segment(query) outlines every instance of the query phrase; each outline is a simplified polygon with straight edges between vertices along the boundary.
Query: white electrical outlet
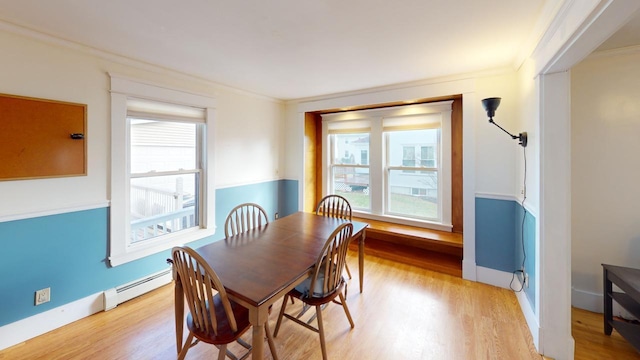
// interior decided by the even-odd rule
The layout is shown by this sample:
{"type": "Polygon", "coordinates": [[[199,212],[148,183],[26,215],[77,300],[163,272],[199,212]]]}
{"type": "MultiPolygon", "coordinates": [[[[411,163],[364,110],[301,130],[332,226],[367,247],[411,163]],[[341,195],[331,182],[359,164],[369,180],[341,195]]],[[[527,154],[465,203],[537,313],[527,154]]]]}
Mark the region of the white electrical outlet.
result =
{"type": "Polygon", "coordinates": [[[276,212],[274,216],[274,217],[276,220],[279,219],[279,214],[276,212]]]}
{"type": "Polygon", "coordinates": [[[35,304],[36,306],[50,301],[50,288],[44,288],[46,289],[37,290],[35,293],[35,304]]]}
{"type": "Polygon", "coordinates": [[[525,288],[528,288],[529,286],[529,275],[526,273],[524,273],[524,284],[523,284],[525,288]]]}

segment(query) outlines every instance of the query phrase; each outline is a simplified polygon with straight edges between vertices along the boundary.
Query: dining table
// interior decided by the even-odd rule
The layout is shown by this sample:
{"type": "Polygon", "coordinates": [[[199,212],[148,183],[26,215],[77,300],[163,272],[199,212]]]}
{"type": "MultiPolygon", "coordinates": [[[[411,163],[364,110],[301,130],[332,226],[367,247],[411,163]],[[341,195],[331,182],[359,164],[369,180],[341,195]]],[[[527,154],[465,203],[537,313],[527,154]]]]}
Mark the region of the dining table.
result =
{"type": "MultiPolygon", "coordinates": [[[[363,290],[364,262],[364,245],[367,223],[322,216],[305,212],[297,212],[240,234],[213,242],[195,249],[218,275],[229,297],[249,310],[249,319],[252,326],[252,359],[263,359],[264,351],[265,323],[267,322],[271,306],[308,277],[327,239],[338,226],[345,222],[351,222],[353,226],[352,241],[358,240],[359,283],[361,294],[363,290]]],[[[184,300],[180,279],[174,271],[175,287],[175,313],[177,350],[181,352],[183,337],[184,313],[184,300]]]]}

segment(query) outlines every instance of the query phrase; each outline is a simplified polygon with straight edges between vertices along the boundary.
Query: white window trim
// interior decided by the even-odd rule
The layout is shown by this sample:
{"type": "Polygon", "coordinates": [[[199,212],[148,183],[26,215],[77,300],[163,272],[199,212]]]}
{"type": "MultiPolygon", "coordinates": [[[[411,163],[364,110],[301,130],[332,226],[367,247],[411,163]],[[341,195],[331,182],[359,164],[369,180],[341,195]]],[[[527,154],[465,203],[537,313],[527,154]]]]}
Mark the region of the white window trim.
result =
{"type": "Polygon", "coordinates": [[[212,142],[214,138],[214,115],[216,104],[214,98],[142,82],[110,73],[111,83],[111,172],[109,260],[111,266],[116,266],[154,254],[165,250],[210,236],[215,233],[215,190],[208,179],[214,179],[214,158],[212,142]],[[133,97],[201,108],[206,110],[206,128],[203,141],[203,164],[204,174],[201,180],[202,192],[202,216],[200,226],[138,244],[129,245],[130,220],[129,201],[129,148],[128,144],[129,130],[126,119],[127,115],[127,97],[133,97]]]}
{"type": "MultiPolygon", "coordinates": [[[[441,143],[442,151],[440,160],[442,164],[451,164],[451,125],[452,101],[443,101],[441,102],[366,110],[352,111],[322,115],[323,148],[322,159],[325,174],[322,178],[322,191],[324,196],[332,190],[326,174],[330,174],[330,167],[329,122],[345,122],[345,129],[355,123],[354,129],[364,128],[373,133],[382,133],[382,119],[386,117],[394,117],[433,114],[441,114],[441,143]]],[[[439,197],[441,212],[441,221],[437,222],[422,220],[418,220],[385,214],[382,197],[371,197],[371,214],[354,210],[354,216],[376,220],[385,221],[446,231],[452,231],[451,176],[451,166],[443,166],[438,175],[440,183],[447,185],[439,187],[439,197]]],[[[385,191],[384,181],[386,181],[385,168],[384,141],[383,137],[370,136],[369,163],[370,179],[383,179],[370,182],[370,192],[375,193],[380,193],[385,191]],[[384,154],[380,157],[373,157],[372,154],[384,154]]]]}

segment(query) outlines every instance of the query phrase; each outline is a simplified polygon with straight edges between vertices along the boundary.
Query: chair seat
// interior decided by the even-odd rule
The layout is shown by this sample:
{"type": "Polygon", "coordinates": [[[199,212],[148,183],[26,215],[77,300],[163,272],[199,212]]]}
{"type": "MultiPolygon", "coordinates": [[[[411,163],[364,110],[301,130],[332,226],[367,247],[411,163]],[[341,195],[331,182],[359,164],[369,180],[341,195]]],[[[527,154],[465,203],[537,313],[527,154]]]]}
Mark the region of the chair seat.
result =
{"type": "Polygon", "coordinates": [[[299,299],[305,303],[311,306],[322,305],[327,303],[333,300],[337,296],[341,293],[346,283],[346,281],[343,276],[339,286],[333,291],[329,293],[325,294],[321,296],[313,295],[315,296],[308,296],[308,292],[303,292],[299,291],[297,287],[289,291],[288,295],[295,298],[299,299]]]}
{"type": "Polygon", "coordinates": [[[312,277],[311,276],[307,277],[304,281],[295,287],[295,291],[296,290],[305,296],[309,295],[313,297],[324,297],[330,294],[329,293],[325,294],[323,291],[325,269],[323,266],[319,271],[315,285],[312,293],[310,289],[312,277]]]}
{"type": "Polygon", "coordinates": [[[246,332],[251,326],[249,319],[249,314],[248,309],[230,300],[230,302],[237,324],[237,332],[232,331],[227,317],[222,306],[222,301],[219,295],[215,295],[213,299],[218,328],[217,336],[209,325],[209,331],[196,327],[191,312],[187,317],[187,325],[189,329],[194,335],[198,339],[205,342],[218,345],[222,344],[226,344],[236,340],[246,332]]]}

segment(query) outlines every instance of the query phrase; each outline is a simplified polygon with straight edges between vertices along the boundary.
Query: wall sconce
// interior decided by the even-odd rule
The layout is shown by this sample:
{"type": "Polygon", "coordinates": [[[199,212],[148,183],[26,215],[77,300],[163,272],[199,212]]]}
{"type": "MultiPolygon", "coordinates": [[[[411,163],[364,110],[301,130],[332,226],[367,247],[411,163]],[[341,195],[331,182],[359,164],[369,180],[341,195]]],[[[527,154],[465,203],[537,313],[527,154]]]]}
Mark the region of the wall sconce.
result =
{"type": "Polygon", "coordinates": [[[495,125],[514,139],[519,139],[519,144],[523,147],[527,147],[527,132],[522,132],[517,136],[510,133],[506,130],[493,121],[493,117],[495,116],[495,112],[499,105],[502,98],[496,97],[491,98],[487,98],[482,100],[482,104],[489,118],[489,122],[495,125]]]}

